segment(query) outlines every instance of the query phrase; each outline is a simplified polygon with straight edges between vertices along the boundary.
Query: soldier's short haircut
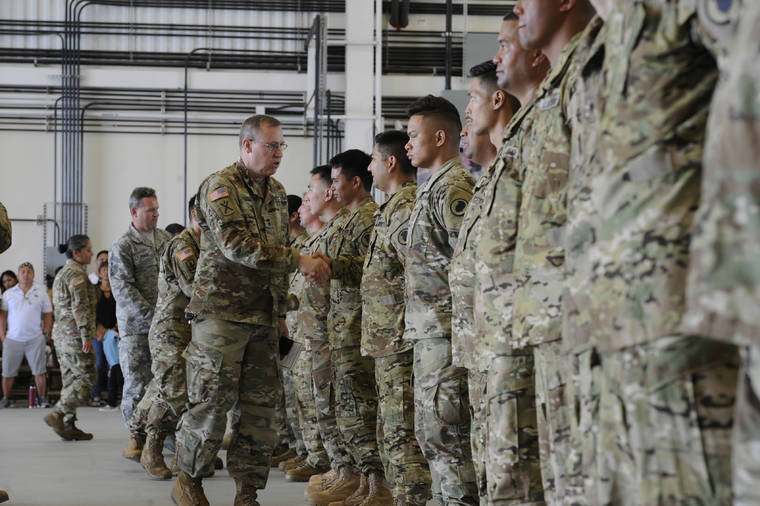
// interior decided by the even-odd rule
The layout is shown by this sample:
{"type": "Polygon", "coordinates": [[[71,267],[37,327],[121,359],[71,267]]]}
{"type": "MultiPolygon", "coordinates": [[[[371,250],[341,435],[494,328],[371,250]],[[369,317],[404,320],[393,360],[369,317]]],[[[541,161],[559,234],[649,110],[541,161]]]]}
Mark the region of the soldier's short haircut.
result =
{"type": "MultiPolygon", "coordinates": [[[[479,79],[481,84],[492,96],[496,91],[500,90],[497,79],[496,72],[496,64],[491,61],[487,61],[474,66],[469,70],[470,77],[479,79]]],[[[511,110],[513,114],[520,108],[520,103],[517,98],[503,90],[502,90],[505,94],[511,110]]]]}
{"type": "Polygon", "coordinates": [[[79,251],[86,247],[89,240],[89,236],[82,234],[76,234],[69,238],[66,244],[61,244],[59,247],[59,252],[65,254],[67,258],[72,259],[74,252],[79,251]]]}
{"type": "Polygon", "coordinates": [[[503,16],[503,21],[519,21],[519,17],[513,12],[515,11],[510,11],[510,12],[503,16]]]}
{"type": "Polygon", "coordinates": [[[368,191],[371,189],[373,180],[372,176],[368,169],[372,157],[360,149],[350,149],[332,157],[328,162],[332,168],[340,169],[340,173],[350,182],[355,177],[359,177],[365,190],[368,191]]]}
{"type": "Polygon", "coordinates": [[[280,126],[281,122],[275,117],[267,115],[254,115],[245,119],[242,124],[239,135],[239,147],[242,147],[244,139],[255,139],[259,132],[262,124],[266,124],[273,127],[280,126]]]}
{"type": "Polygon", "coordinates": [[[177,235],[181,233],[185,230],[185,228],[182,224],[176,223],[171,223],[165,227],[165,230],[173,236],[177,235]]]}
{"type": "Polygon", "coordinates": [[[299,196],[290,194],[292,195],[287,195],[288,209],[288,214],[290,215],[298,210],[302,204],[302,200],[299,196]]]}
{"type": "Polygon", "coordinates": [[[327,186],[325,187],[330,187],[332,183],[331,174],[331,165],[321,165],[312,169],[309,173],[313,176],[317,175],[322,182],[327,186]]]}
{"type": "Polygon", "coordinates": [[[409,142],[409,137],[405,132],[398,130],[390,130],[378,133],[375,137],[374,141],[377,146],[377,150],[386,157],[395,156],[402,173],[406,175],[416,174],[416,168],[413,166],[406,153],[405,146],[409,142]]]}
{"type": "Polygon", "coordinates": [[[154,189],[147,187],[136,187],[131,193],[129,199],[129,209],[142,207],[142,198],[156,198],[156,193],[154,189]]]}
{"type": "Polygon", "coordinates": [[[194,195],[189,199],[188,204],[188,217],[191,218],[192,212],[196,207],[196,195],[194,195]]]}
{"type": "Polygon", "coordinates": [[[408,107],[408,117],[410,118],[415,115],[420,115],[427,118],[436,118],[444,121],[447,125],[449,131],[452,138],[458,139],[458,135],[462,128],[461,120],[456,106],[445,98],[431,95],[427,95],[418,99],[408,107]]]}

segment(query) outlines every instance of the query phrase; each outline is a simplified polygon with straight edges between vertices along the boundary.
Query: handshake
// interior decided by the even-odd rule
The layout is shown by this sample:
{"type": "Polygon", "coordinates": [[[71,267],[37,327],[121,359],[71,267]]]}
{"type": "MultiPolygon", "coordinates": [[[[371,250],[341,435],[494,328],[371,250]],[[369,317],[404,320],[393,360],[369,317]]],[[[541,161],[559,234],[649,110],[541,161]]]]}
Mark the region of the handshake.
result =
{"type": "Polygon", "coordinates": [[[310,256],[308,255],[301,255],[299,259],[298,266],[299,271],[311,282],[315,284],[319,284],[327,282],[332,276],[330,265],[330,259],[322,253],[318,252],[310,256]]]}

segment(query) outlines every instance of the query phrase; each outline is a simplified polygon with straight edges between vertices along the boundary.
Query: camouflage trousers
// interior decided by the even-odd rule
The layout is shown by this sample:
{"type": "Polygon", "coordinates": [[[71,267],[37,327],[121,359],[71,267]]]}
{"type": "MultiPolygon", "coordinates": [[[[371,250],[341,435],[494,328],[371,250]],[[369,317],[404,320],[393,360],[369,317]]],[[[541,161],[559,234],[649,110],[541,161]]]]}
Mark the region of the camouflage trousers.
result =
{"type": "Polygon", "coordinates": [[[375,382],[373,358],[362,356],[359,345],[331,350],[331,355],[335,393],[337,425],[341,433],[342,440],[357,469],[364,474],[383,471],[377,443],[377,409],[378,397],[375,382]]]}
{"type": "Polygon", "coordinates": [[[288,444],[289,448],[294,449],[300,457],[307,454],[302,432],[299,421],[297,411],[295,389],[294,371],[290,369],[281,368],[283,388],[284,395],[282,396],[285,414],[286,430],[289,439],[288,444]]]}
{"type": "Polygon", "coordinates": [[[429,468],[415,437],[414,426],[414,395],[412,383],[413,350],[403,352],[375,359],[375,374],[378,390],[378,441],[386,470],[386,477],[391,486],[394,499],[402,504],[424,506],[430,498],[431,478],[429,468]]]}
{"type": "Polygon", "coordinates": [[[177,460],[179,468],[195,478],[212,464],[221,444],[227,422],[227,414],[236,402],[240,415],[237,433],[233,438],[227,453],[228,472],[233,478],[247,482],[254,488],[263,489],[266,485],[277,435],[274,426],[275,409],[282,390],[278,373],[278,352],[276,328],[214,319],[201,319],[192,323],[192,338],[185,352],[187,366],[188,410],[182,415],[177,436],[177,460]]]}
{"type": "Polygon", "coordinates": [[[351,458],[347,453],[343,439],[338,427],[336,417],[336,391],[333,381],[333,375],[332,356],[328,342],[315,340],[311,342],[312,358],[312,374],[314,386],[314,394],[319,430],[324,448],[328,456],[332,469],[338,469],[344,466],[353,466],[351,458]]]}
{"type": "Polygon", "coordinates": [[[330,462],[323,446],[319,428],[314,392],[312,373],[312,350],[307,346],[302,349],[293,371],[293,379],[298,421],[300,425],[307,454],[307,463],[315,469],[324,470],[329,466],[330,462]]]}
{"type": "Polygon", "coordinates": [[[119,360],[124,380],[121,404],[121,411],[123,420],[132,433],[139,432],[144,432],[146,423],[147,411],[141,411],[133,421],[133,415],[151,380],[151,357],[147,334],[139,335],[121,335],[119,345],[119,360]]]}
{"type": "Polygon", "coordinates": [[[570,441],[567,460],[567,476],[564,503],[569,506],[578,506],[588,504],[603,504],[603,500],[597,497],[595,483],[609,480],[608,473],[603,469],[596,467],[598,462],[595,453],[598,445],[597,438],[599,427],[599,382],[601,367],[596,350],[590,349],[567,356],[570,369],[569,378],[566,388],[567,404],[570,408],[570,441]]]}
{"type": "Polygon", "coordinates": [[[466,368],[452,366],[452,355],[450,338],[427,338],[416,341],[414,345],[414,360],[415,434],[431,471],[433,499],[439,505],[478,505],[478,494],[470,444],[470,423],[467,378],[466,368]]]}
{"type": "Polygon", "coordinates": [[[563,354],[561,341],[546,342],[533,347],[536,411],[542,483],[545,501],[550,504],[560,504],[565,496],[565,484],[567,480],[567,461],[570,439],[570,415],[565,396],[565,388],[569,372],[566,358],[563,354]]]}
{"type": "Polygon", "coordinates": [[[488,504],[486,464],[486,440],[488,435],[486,425],[487,421],[485,405],[486,399],[486,374],[474,369],[467,369],[470,416],[470,442],[477,487],[481,506],[488,504]]]}
{"type": "Polygon", "coordinates": [[[62,413],[64,424],[73,424],[76,419],[76,408],[89,401],[94,385],[96,372],[95,367],[95,358],[93,353],[83,353],[82,348],[82,342],[78,336],[73,338],[60,338],[53,340],[60,368],[62,383],[59,400],[53,409],[62,413]]]}
{"type": "Polygon", "coordinates": [[[486,397],[484,405],[486,425],[484,429],[486,436],[485,444],[488,497],[488,505],[544,505],[541,462],[539,456],[539,438],[536,403],[534,356],[529,352],[521,355],[499,356],[494,358],[486,372],[486,397]]]}
{"type": "Polygon", "coordinates": [[[606,476],[595,483],[598,497],[604,504],[629,505],[690,504],[726,505],[731,503],[731,442],[738,367],[738,354],[735,346],[697,337],[672,336],[613,352],[601,353],[598,447],[596,451],[597,466],[606,476]]]}
{"type": "Polygon", "coordinates": [[[760,345],[742,348],[742,358],[736,404],[736,419],[733,438],[733,478],[734,506],[747,506],[760,504],[760,423],[760,345]]]}
{"type": "Polygon", "coordinates": [[[142,430],[150,434],[173,432],[176,428],[181,413],[185,410],[187,401],[186,366],[183,354],[190,340],[189,331],[187,335],[176,333],[149,333],[149,343],[152,360],[151,368],[152,378],[142,398],[138,404],[129,425],[131,433],[138,433],[142,430]],[[144,426],[137,425],[140,420],[145,420],[144,426]]]}
{"type": "Polygon", "coordinates": [[[276,452],[287,448],[291,448],[295,449],[296,445],[296,440],[292,430],[288,416],[286,400],[287,391],[284,383],[290,379],[290,376],[286,381],[286,369],[278,366],[278,373],[280,377],[281,389],[279,399],[275,413],[275,428],[277,435],[276,452]]]}

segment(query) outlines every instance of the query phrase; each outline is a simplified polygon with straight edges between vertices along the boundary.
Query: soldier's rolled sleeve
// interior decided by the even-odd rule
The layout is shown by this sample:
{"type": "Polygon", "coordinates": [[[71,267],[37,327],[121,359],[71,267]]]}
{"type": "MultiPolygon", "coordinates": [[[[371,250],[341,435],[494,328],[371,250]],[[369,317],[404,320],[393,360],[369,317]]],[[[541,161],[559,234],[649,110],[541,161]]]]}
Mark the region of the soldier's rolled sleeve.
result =
{"type": "Polygon", "coordinates": [[[72,309],[73,315],[76,325],[80,332],[80,336],[83,341],[88,340],[94,336],[94,314],[88,285],[89,281],[87,278],[79,277],[74,277],[69,284],[69,289],[72,299],[72,309]]]}
{"type": "Polygon", "coordinates": [[[129,303],[134,315],[135,314],[151,315],[153,311],[153,305],[149,303],[138,289],[136,282],[135,273],[136,267],[132,261],[133,255],[129,252],[121,249],[130,247],[119,240],[113,247],[109,255],[109,278],[113,294],[116,301],[121,304],[129,303]]]}
{"type": "MultiPolygon", "coordinates": [[[[210,202],[206,198],[202,199],[208,232],[213,234],[220,251],[229,260],[250,268],[285,273],[292,272],[297,268],[300,255],[299,249],[276,245],[267,243],[251,234],[243,217],[237,194],[233,187],[229,187],[229,197],[222,198],[225,204],[215,204],[220,201],[210,202]],[[224,206],[223,215],[220,210],[222,205],[224,206]]],[[[208,189],[215,189],[212,181],[208,189]]],[[[229,186],[224,183],[220,186],[229,186]]]]}

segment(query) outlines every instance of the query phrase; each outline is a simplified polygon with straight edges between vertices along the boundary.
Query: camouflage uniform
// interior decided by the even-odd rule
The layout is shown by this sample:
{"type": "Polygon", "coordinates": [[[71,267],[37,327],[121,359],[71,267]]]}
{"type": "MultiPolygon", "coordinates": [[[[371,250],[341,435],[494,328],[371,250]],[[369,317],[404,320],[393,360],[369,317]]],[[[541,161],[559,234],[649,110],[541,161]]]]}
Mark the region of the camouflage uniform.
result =
{"type": "Polygon", "coordinates": [[[447,504],[478,504],[478,493],[469,437],[470,423],[466,369],[452,365],[451,324],[452,307],[448,271],[462,220],[471,197],[475,179],[463,166],[458,156],[448,161],[419,188],[409,224],[407,258],[405,266],[405,298],[406,306],[404,338],[414,342],[414,364],[415,430],[417,439],[430,467],[434,500],[447,504]]]}
{"type": "Polygon", "coordinates": [[[83,353],[82,342],[90,340],[95,333],[95,310],[97,299],[96,287],[89,282],[85,268],[70,258],[55,278],[53,286],[53,303],[55,310],[55,316],[52,334],[61,371],[62,383],[59,400],[53,409],[63,414],[63,420],[66,425],[73,425],[76,418],[76,409],[89,399],[94,385],[95,377],[95,362],[93,353],[83,353]]]}
{"type": "Polygon", "coordinates": [[[562,295],[562,333],[564,350],[569,359],[569,375],[566,389],[567,405],[576,407],[570,411],[570,443],[565,494],[565,504],[600,504],[604,502],[593,495],[596,491],[594,486],[585,487],[607,479],[603,470],[596,467],[595,449],[599,415],[599,363],[590,334],[591,320],[589,296],[592,266],[588,251],[598,219],[590,199],[590,187],[593,177],[600,172],[599,158],[596,153],[599,114],[603,107],[599,93],[601,83],[606,27],[600,17],[594,17],[582,36],[574,58],[578,76],[568,106],[568,117],[571,134],[570,151],[570,174],[567,189],[567,219],[565,241],[565,283],[562,295]]]}
{"type": "Polygon", "coordinates": [[[153,377],[135,413],[147,412],[146,419],[146,433],[174,432],[180,415],[185,409],[187,401],[186,369],[183,354],[191,338],[191,329],[185,317],[185,310],[191,294],[193,280],[199,255],[199,242],[191,229],[187,228],[180,234],[170,240],[161,258],[158,285],[158,298],[152,324],[148,338],[151,352],[153,377]]]}
{"type": "Polygon", "coordinates": [[[330,307],[327,320],[327,327],[335,392],[336,420],[346,449],[361,473],[382,472],[383,468],[377,446],[377,393],[375,387],[374,362],[361,354],[361,335],[362,313],[360,286],[364,261],[374,223],[374,214],[378,207],[371,197],[366,197],[355,210],[350,212],[340,228],[332,228],[326,239],[327,254],[331,259],[332,279],[330,283],[330,307]]]}
{"type": "Polygon", "coordinates": [[[0,254],[6,250],[11,246],[12,240],[12,228],[10,220],[8,217],[6,209],[2,203],[0,203],[0,254]]]}
{"type": "Polygon", "coordinates": [[[707,112],[717,77],[716,62],[699,37],[703,27],[694,1],[665,2],[648,1],[617,3],[607,19],[603,86],[600,90],[605,109],[600,113],[598,148],[600,171],[591,179],[590,198],[598,218],[587,254],[592,262],[588,310],[591,316],[590,337],[598,350],[601,364],[597,461],[610,468],[609,480],[598,484],[600,497],[616,504],[639,504],[700,502],[708,504],[727,504],[731,498],[730,441],[737,373],[736,347],[682,332],[679,327],[685,307],[685,284],[692,224],[700,193],[701,164],[707,112]]]}
{"type": "MultiPolygon", "coordinates": [[[[298,312],[299,326],[296,336],[308,345],[312,360],[312,374],[314,398],[319,430],[323,446],[329,458],[330,466],[334,469],[352,465],[351,458],[347,453],[336,419],[336,401],[332,362],[328,334],[327,320],[330,308],[329,283],[317,285],[310,283],[306,283],[302,292],[298,312]]],[[[312,251],[327,254],[327,238],[342,227],[350,213],[343,207],[316,235],[311,246],[312,251]]]]}
{"type": "Polygon", "coordinates": [[[382,434],[380,447],[394,499],[404,504],[424,505],[430,497],[430,471],[414,434],[414,395],[412,386],[413,344],[403,339],[404,325],[404,266],[406,255],[409,217],[414,203],[417,186],[414,182],[404,182],[375,213],[375,223],[365,260],[361,284],[362,306],[362,326],[361,353],[375,359],[375,377],[378,393],[378,434],[382,434]]]}
{"type": "Polygon", "coordinates": [[[157,228],[152,234],[152,241],[130,224],[128,231],[114,243],[109,254],[109,276],[113,295],[117,305],[117,319],[120,336],[119,351],[120,364],[124,378],[124,383],[121,406],[123,420],[133,434],[144,432],[147,412],[142,410],[137,416],[132,416],[151,379],[151,361],[148,336],[158,294],[158,276],[161,256],[166,244],[171,237],[169,233],[157,228]]]}
{"type": "Polygon", "coordinates": [[[760,170],[760,106],[758,88],[758,36],[757,27],[760,22],[760,3],[734,1],[731,5],[730,21],[739,20],[735,35],[730,31],[726,44],[731,50],[721,66],[721,80],[713,98],[708,122],[700,203],[695,222],[689,260],[689,276],[687,282],[687,309],[682,326],[685,332],[696,333],[741,346],[741,367],[739,373],[732,455],[733,504],[742,506],[760,503],[760,460],[757,450],[760,440],[758,422],[760,416],[760,322],[757,313],[757,302],[760,298],[760,271],[757,266],[757,255],[760,243],[760,218],[758,214],[760,170]]]}
{"type": "Polygon", "coordinates": [[[247,168],[240,161],[208,177],[201,184],[197,195],[196,214],[202,231],[199,257],[191,299],[186,311],[191,319],[192,337],[186,351],[189,409],[182,416],[177,437],[177,465],[190,476],[197,477],[211,465],[221,445],[228,412],[237,401],[240,417],[238,432],[226,454],[230,476],[257,490],[265,486],[276,439],[273,422],[281,386],[278,373],[277,325],[286,310],[287,274],[298,267],[299,250],[286,247],[289,227],[285,190],[272,176],[258,182],[250,178],[247,168]]]}

